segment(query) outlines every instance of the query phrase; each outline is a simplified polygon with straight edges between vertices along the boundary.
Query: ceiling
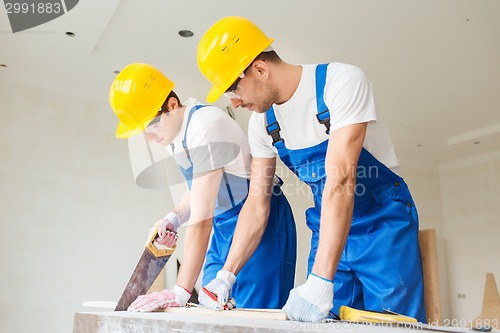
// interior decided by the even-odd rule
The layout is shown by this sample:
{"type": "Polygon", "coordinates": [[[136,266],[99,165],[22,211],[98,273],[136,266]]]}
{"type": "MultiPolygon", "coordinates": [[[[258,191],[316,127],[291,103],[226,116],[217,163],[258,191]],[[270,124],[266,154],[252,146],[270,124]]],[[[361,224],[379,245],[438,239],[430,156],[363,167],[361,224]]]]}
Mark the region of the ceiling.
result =
{"type": "MultiPolygon", "coordinates": [[[[253,21],[275,40],[273,46],[284,60],[291,63],[345,62],[361,67],[373,83],[377,105],[388,125],[399,156],[404,160],[432,165],[500,150],[500,0],[262,0],[245,1],[233,0],[82,0],[68,13],[52,21],[25,31],[12,33],[6,11],[0,11],[0,65],[0,81],[12,82],[105,102],[116,71],[133,62],[145,62],[155,65],[176,83],[176,91],[183,100],[193,96],[204,102],[210,86],[197,68],[196,55],[197,44],[204,32],[220,18],[231,15],[245,16],[253,21]],[[194,32],[193,38],[183,38],[177,33],[185,28],[194,32]],[[67,31],[75,33],[73,37],[65,35],[67,31]]],[[[250,111],[236,109],[236,117],[244,127],[250,111]]],[[[230,103],[222,98],[215,104],[223,108],[230,103]]]]}

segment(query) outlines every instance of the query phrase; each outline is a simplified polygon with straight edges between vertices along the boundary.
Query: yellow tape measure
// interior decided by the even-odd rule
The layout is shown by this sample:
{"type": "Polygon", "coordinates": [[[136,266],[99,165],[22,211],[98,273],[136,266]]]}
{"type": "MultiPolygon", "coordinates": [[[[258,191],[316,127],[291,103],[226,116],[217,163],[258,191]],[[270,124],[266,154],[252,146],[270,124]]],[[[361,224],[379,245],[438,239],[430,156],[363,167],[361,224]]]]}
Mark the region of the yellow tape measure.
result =
{"type": "Polygon", "coordinates": [[[412,322],[418,322],[415,318],[388,311],[384,312],[380,312],[354,309],[346,306],[341,306],[339,315],[340,315],[341,320],[363,323],[389,323],[412,322]]]}

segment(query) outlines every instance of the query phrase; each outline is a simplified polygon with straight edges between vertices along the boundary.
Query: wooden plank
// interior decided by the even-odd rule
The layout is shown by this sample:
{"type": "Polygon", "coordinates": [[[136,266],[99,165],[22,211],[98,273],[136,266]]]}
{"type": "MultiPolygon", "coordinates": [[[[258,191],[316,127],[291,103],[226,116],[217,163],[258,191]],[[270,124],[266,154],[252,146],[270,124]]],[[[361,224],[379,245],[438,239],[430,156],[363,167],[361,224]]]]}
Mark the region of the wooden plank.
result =
{"type": "Polygon", "coordinates": [[[240,318],[260,319],[279,320],[287,320],[286,314],[279,309],[262,309],[236,308],[231,310],[217,311],[201,307],[177,307],[173,308],[168,308],[156,310],[159,312],[164,312],[176,314],[202,315],[213,316],[240,318]]]}
{"type": "Polygon", "coordinates": [[[493,273],[487,273],[481,314],[473,321],[473,328],[487,327],[491,327],[495,329],[499,329],[500,317],[500,298],[493,273]]]}
{"type": "Polygon", "coordinates": [[[424,278],[424,297],[425,307],[428,323],[441,323],[441,307],[440,303],[439,280],[438,267],[436,234],[435,229],[425,229],[419,231],[419,241],[421,253],[424,278]]]}
{"type": "MultiPolygon", "coordinates": [[[[286,314],[279,309],[259,309],[237,308],[231,310],[217,311],[202,307],[198,307],[177,307],[161,309],[156,310],[155,312],[164,312],[176,314],[202,315],[240,318],[263,319],[278,320],[287,320],[286,314]]],[[[90,307],[99,308],[114,309],[117,302],[107,301],[86,301],[82,303],[84,307],[90,307]]]]}

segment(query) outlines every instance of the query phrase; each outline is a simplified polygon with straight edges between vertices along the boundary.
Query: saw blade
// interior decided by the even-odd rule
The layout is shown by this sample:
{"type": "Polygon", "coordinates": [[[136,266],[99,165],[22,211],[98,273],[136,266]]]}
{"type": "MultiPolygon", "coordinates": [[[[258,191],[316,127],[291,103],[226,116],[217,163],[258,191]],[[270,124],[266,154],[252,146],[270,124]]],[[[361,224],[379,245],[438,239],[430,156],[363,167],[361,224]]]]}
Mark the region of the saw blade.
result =
{"type": "Polygon", "coordinates": [[[125,311],[137,297],[146,293],[160,273],[167,262],[170,259],[170,255],[156,257],[146,248],[143,253],[126,287],[114,311],[125,311]]]}

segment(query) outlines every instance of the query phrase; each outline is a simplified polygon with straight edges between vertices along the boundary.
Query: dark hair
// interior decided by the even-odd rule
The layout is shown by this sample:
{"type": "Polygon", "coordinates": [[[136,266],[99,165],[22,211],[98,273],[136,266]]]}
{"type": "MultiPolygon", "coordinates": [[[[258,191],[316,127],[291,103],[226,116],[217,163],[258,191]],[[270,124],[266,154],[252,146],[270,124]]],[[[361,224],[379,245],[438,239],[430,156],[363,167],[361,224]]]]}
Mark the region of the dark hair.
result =
{"type": "Polygon", "coordinates": [[[254,61],[257,60],[261,60],[268,61],[273,63],[277,63],[282,61],[278,54],[273,50],[274,51],[263,52],[258,55],[255,59],[254,61]]]}
{"type": "Polygon", "coordinates": [[[181,107],[183,106],[179,98],[176,93],[172,90],[167,97],[164,103],[165,104],[167,103],[169,99],[173,97],[174,98],[176,99],[179,106],[181,107]]]}
{"type": "Polygon", "coordinates": [[[276,64],[282,62],[282,61],[278,54],[273,50],[274,51],[261,52],[247,67],[244,71],[243,73],[246,74],[246,72],[256,60],[260,60],[269,62],[270,63],[274,63],[276,64]]]}
{"type": "Polygon", "coordinates": [[[168,110],[167,105],[170,98],[174,98],[176,99],[179,106],[179,107],[183,107],[182,103],[181,103],[179,98],[176,93],[172,90],[167,97],[161,107],[161,108],[155,117],[156,117],[162,114],[163,113],[168,113],[168,110]]]}

